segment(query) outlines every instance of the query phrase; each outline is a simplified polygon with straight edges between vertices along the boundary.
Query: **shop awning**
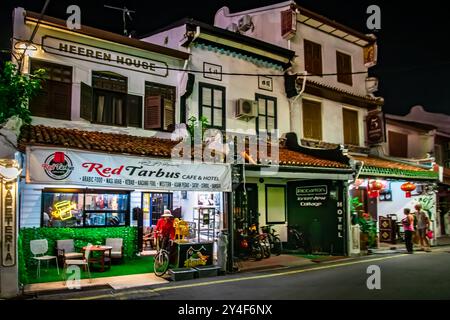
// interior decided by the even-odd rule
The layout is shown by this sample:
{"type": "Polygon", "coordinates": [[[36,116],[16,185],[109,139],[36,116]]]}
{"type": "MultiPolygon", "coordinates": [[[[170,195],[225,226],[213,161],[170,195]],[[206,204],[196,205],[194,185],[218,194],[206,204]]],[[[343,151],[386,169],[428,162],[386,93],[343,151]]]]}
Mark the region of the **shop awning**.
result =
{"type": "Polygon", "coordinates": [[[422,166],[418,166],[397,161],[385,159],[373,156],[351,156],[354,160],[363,162],[363,166],[360,173],[360,176],[371,177],[379,177],[410,180],[439,180],[439,173],[434,171],[431,169],[427,169],[422,166]]]}

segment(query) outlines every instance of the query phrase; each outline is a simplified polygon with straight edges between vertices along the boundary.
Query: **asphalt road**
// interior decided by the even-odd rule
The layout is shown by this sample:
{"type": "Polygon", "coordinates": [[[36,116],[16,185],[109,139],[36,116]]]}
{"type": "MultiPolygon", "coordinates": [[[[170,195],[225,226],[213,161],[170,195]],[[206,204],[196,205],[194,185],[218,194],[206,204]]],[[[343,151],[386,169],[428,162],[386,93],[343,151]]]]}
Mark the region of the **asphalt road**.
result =
{"type": "Polygon", "coordinates": [[[305,268],[272,270],[270,271],[245,273],[234,275],[178,282],[147,288],[125,290],[120,292],[113,292],[106,290],[88,292],[76,294],[41,297],[43,299],[53,298],[58,299],[121,299],[180,300],[241,300],[322,299],[450,299],[450,247],[440,247],[430,253],[418,252],[412,255],[403,254],[387,255],[374,255],[360,259],[350,260],[334,263],[320,264],[305,268]],[[372,265],[378,266],[380,271],[380,289],[369,290],[367,286],[367,280],[372,275],[367,273],[367,268],[372,265]]]}

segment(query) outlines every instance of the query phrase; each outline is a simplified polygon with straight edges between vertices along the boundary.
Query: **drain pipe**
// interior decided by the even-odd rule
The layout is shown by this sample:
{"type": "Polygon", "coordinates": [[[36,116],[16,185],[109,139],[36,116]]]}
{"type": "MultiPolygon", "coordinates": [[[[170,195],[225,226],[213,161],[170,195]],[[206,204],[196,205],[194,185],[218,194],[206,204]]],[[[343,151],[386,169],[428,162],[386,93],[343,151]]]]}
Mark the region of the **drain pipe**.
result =
{"type": "Polygon", "coordinates": [[[294,132],[294,116],[293,118],[294,105],[300,97],[301,97],[305,90],[306,82],[307,72],[306,70],[302,72],[303,76],[303,80],[301,89],[299,93],[293,98],[289,100],[290,114],[290,131],[293,132],[294,132]]]}

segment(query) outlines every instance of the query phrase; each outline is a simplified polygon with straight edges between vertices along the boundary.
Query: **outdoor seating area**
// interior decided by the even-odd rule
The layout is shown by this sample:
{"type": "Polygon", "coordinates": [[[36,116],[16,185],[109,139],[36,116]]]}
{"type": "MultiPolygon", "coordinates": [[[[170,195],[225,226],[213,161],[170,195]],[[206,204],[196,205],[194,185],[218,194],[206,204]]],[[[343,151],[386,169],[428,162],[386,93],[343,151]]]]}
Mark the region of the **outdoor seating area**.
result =
{"type": "Polygon", "coordinates": [[[142,259],[137,256],[137,228],[131,227],[119,227],[107,228],[22,228],[20,232],[19,257],[19,267],[21,271],[20,283],[24,284],[39,283],[65,280],[75,271],[71,267],[76,266],[80,268],[80,275],[82,279],[152,272],[153,256],[147,256],[142,259]]]}
{"type": "Polygon", "coordinates": [[[75,250],[74,239],[57,240],[55,250],[58,255],[52,255],[47,239],[38,239],[30,241],[30,250],[33,255],[33,259],[37,261],[36,272],[36,279],[38,282],[42,274],[42,269],[41,262],[47,262],[45,272],[50,271],[50,261],[54,261],[54,267],[56,271],[57,280],[60,280],[60,265],[63,269],[63,278],[68,273],[67,269],[71,266],[78,266],[84,269],[91,279],[91,269],[101,272],[105,272],[106,268],[111,271],[111,262],[114,260],[123,263],[123,238],[105,238],[105,245],[95,245],[89,244],[83,247],[80,253],[75,250]]]}

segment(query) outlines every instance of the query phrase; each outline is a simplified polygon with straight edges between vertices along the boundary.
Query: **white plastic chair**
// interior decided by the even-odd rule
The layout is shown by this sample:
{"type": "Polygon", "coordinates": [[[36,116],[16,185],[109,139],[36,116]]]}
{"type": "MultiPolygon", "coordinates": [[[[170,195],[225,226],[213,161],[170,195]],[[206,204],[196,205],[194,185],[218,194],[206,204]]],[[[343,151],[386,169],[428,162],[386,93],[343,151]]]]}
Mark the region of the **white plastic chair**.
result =
{"type": "Polygon", "coordinates": [[[41,272],[41,261],[47,261],[47,270],[49,265],[49,261],[55,259],[58,274],[59,276],[59,267],[57,259],[57,256],[53,256],[47,255],[46,254],[48,250],[48,243],[47,239],[41,239],[37,240],[31,240],[30,242],[30,246],[31,252],[34,254],[33,259],[38,260],[37,277],[40,278],[41,272]]]}
{"type": "Polygon", "coordinates": [[[91,249],[92,244],[88,244],[86,247],[86,250],[85,250],[83,259],[69,259],[65,260],[65,266],[64,264],[65,272],[66,275],[67,267],[72,265],[79,266],[83,266],[87,268],[88,275],[91,283],[91,280],[92,282],[89,266],[89,257],[91,249]]]}

